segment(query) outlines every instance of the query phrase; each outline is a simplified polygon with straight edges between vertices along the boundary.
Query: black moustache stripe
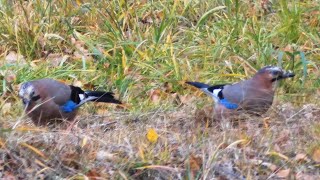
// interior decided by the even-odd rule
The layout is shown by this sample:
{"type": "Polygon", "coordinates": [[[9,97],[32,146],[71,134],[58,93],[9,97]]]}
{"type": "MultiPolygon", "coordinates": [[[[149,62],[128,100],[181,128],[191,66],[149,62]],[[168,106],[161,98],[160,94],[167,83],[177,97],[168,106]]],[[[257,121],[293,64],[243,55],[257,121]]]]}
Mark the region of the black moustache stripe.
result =
{"type": "Polygon", "coordinates": [[[36,95],[38,96],[33,96],[31,99],[32,101],[36,101],[40,99],[40,95],[36,95]]]}

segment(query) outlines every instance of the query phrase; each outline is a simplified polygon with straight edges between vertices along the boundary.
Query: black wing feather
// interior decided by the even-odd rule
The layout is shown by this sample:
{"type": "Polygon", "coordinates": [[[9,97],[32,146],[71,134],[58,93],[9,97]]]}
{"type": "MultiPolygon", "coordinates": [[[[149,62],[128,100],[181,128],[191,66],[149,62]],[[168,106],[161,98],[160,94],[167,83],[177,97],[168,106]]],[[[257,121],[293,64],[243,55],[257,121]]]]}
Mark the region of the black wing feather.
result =
{"type": "Polygon", "coordinates": [[[77,104],[79,104],[81,100],[79,96],[81,94],[85,95],[85,93],[81,88],[74,86],[70,85],[71,91],[71,95],[70,99],[77,104]]]}
{"type": "Polygon", "coordinates": [[[87,91],[84,93],[88,96],[93,96],[98,98],[94,100],[91,101],[98,102],[104,102],[108,103],[123,104],[120,101],[114,98],[114,93],[110,92],[96,91],[87,91]]]}

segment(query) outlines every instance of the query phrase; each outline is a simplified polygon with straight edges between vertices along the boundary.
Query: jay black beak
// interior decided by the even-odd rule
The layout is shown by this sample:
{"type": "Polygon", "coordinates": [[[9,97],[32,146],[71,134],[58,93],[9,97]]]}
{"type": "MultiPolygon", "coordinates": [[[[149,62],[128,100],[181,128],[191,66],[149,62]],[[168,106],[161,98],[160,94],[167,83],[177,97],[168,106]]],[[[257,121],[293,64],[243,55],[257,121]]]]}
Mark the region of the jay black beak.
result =
{"type": "Polygon", "coordinates": [[[291,78],[295,76],[295,74],[289,71],[290,72],[284,72],[279,75],[278,76],[278,77],[272,79],[272,82],[274,82],[282,79],[291,78]]]}
{"type": "Polygon", "coordinates": [[[291,72],[287,72],[285,73],[280,77],[283,79],[287,78],[291,78],[295,76],[295,74],[291,72]]]}

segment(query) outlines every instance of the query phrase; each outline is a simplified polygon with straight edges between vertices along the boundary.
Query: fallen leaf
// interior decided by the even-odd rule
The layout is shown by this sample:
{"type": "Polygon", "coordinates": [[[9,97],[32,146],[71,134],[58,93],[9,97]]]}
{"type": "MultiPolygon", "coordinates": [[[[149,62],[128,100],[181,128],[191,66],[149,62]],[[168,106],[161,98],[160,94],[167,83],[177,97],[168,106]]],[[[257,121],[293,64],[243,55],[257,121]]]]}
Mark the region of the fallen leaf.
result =
{"type": "Polygon", "coordinates": [[[192,171],[196,172],[200,170],[202,166],[202,159],[201,157],[197,157],[193,155],[192,154],[189,158],[189,166],[192,171]]]}
{"type": "Polygon", "coordinates": [[[7,72],[5,76],[5,80],[10,83],[14,82],[16,79],[16,75],[11,71],[9,72],[7,72]]]}
{"type": "Polygon", "coordinates": [[[290,169],[286,169],[284,170],[280,170],[275,174],[280,178],[288,178],[288,177],[290,174],[290,169]]]}
{"type": "Polygon", "coordinates": [[[77,5],[80,6],[84,3],[80,0],[76,0],[77,5]]]}
{"type": "Polygon", "coordinates": [[[312,158],[315,162],[320,163],[320,148],[316,149],[313,153],[312,158]]]}
{"type": "Polygon", "coordinates": [[[107,112],[109,112],[107,108],[98,108],[96,113],[99,115],[105,115],[109,113],[107,112]]]}
{"type": "Polygon", "coordinates": [[[261,165],[263,165],[267,167],[268,168],[273,172],[279,168],[275,165],[271,163],[265,162],[261,163],[261,165]]]}
{"type": "Polygon", "coordinates": [[[274,151],[280,152],[281,150],[281,149],[278,144],[274,144],[274,148],[273,146],[274,151]]]}
{"type": "Polygon", "coordinates": [[[150,95],[149,96],[152,102],[155,103],[159,103],[160,99],[160,92],[162,92],[158,89],[154,90],[152,90],[150,91],[150,95]]]}
{"type": "Polygon", "coordinates": [[[317,177],[307,174],[300,172],[298,173],[297,173],[295,177],[296,179],[297,180],[316,180],[317,178],[317,177]]]}
{"type": "Polygon", "coordinates": [[[0,148],[5,148],[5,141],[4,140],[0,138],[0,148]]]}
{"type": "Polygon", "coordinates": [[[68,55],[64,55],[60,53],[53,53],[49,54],[46,58],[46,62],[47,60],[53,67],[62,66],[64,62],[68,60],[70,56],[68,55]]]}
{"type": "Polygon", "coordinates": [[[61,162],[65,165],[69,167],[75,168],[79,168],[79,163],[78,159],[79,160],[81,155],[78,153],[72,152],[68,152],[63,154],[62,153],[61,159],[62,161],[61,162]]]}
{"type": "Polygon", "coordinates": [[[104,63],[103,66],[106,70],[107,69],[110,67],[110,63],[104,63]]]}
{"type": "Polygon", "coordinates": [[[236,179],[246,179],[242,174],[238,167],[232,162],[228,161],[230,162],[218,162],[214,164],[212,168],[213,168],[215,172],[214,172],[217,177],[218,177],[217,179],[236,179]]]}
{"type": "Polygon", "coordinates": [[[263,119],[264,128],[267,129],[269,129],[270,125],[270,117],[267,117],[263,119]]]}
{"type": "Polygon", "coordinates": [[[296,155],[294,159],[294,160],[299,162],[306,161],[307,161],[307,155],[302,153],[300,153],[296,155]]]}
{"type": "Polygon", "coordinates": [[[156,11],[155,13],[157,18],[161,20],[163,20],[164,16],[164,12],[162,11],[156,11]]]}
{"type": "Polygon", "coordinates": [[[8,171],[5,171],[3,174],[2,178],[5,180],[13,180],[17,179],[14,175],[14,174],[8,171]]]}
{"type": "Polygon", "coordinates": [[[12,104],[10,103],[5,103],[2,107],[2,114],[5,115],[9,114],[11,111],[12,104]]]}
{"type": "Polygon", "coordinates": [[[83,87],[86,89],[94,89],[95,87],[95,85],[89,82],[84,84],[83,83],[83,87]]]}
{"type": "Polygon", "coordinates": [[[191,178],[189,179],[195,179],[196,176],[201,169],[202,165],[202,159],[201,157],[197,157],[191,154],[189,157],[189,158],[186,159],[184,163],[185,164],[185,168],[189,170],[190,170],[190,174],[191,178]]]}
{"type": "Polygon", "coordinates": [[[93,169],[89,170],[86,174],[86,175],[89,179],[90,180],[95,180],[102,179],[100,174],[99,174],[97,170],[93,169]]]}
{"type": "Polygon", "coordinates": [[[106,151],[98,151],[96,155],[96,159],[100,161],[110,160],[112,161],[117,159],[115,155],[106,151]]]}
{"type": "Polygon", "coordinates": [[[195,119],[194,117],[196,124],[203,125],[205,125],[205,127],[211,126],[214,120],[213,115],[214,117],[213,108],[212,106],[206,106],[201,109],[197,109],[195,113],[195,119]]]}
{"type": "Polygon", "coordinates": [[[271,163],[267,162],[265,162],[261,160],[252,159],[250,162],[252,162],[254,165],[261,166],[259,165],[264,166],[268,168],[273,172],[277,170],[278,168],[277,166],[271,163]]]}
{"type": "Polygon", "coordinates": [[[150,128],[147,133],[147,138],[149,142],[153,143],[157,142],[158,138],[158,135],[156,131],[152,128],[150,128]]]}
{"type": "Polygon", "coordinates": [[[263,10],[265,14],[271,13],[273,11],[272,8],[272,1],[268,0],[262,0],[261,3],[261,7],[263,10]]]}
{"type": "Polygon", "coordinates": [[[81,87],[83,86],[83,83],[81,81],[77,80],[76,79],[73,83],[74,86],[81,87]]]}
{"type": "Polygon", "coordinates": [[[285,130],[281,131],[279,136],[275,141],[276,144],[280,144],[280,145],[284,144],[289,140],[290,136],[290,131],[288,130],[285,130]]]}
{"type": "Polygon", "coordinates": [[[153,23],[152,17],[152,13],[150,12],[148,12],[144,15],[143,16],[141,20],[142,23],[146,24],[153,23]]]}
{"type": "Polygon", "coordinates": [[[293,48],[289,43],[287,46],[283,48],[283,51],[287,52],[291,52],[292,54],[293,50],[293,48]]]}
{"type": "Polygon", "coordinates": [[[17,52],[11,51],[9,53],[5,58],[6,63],[13,64],[19,63],[19,64],[23,63],[21,64],[25,64],[25,60],[23,56],[19,54],[15,53],[17,52]]]}
{"type": "Polygon", "coordinates": [[[194,102],[194,96],[188,95],[182,95],[178,94],[178,97],[181,104],[188,104],[192,103],[193,100],[194,102]]]}
{"type": "Polygon", "coordinates": [[[173,92],[173,87],[172,83],[166,82],[165,82],[163,86],[164,92],[169,93],[173,92]]]}

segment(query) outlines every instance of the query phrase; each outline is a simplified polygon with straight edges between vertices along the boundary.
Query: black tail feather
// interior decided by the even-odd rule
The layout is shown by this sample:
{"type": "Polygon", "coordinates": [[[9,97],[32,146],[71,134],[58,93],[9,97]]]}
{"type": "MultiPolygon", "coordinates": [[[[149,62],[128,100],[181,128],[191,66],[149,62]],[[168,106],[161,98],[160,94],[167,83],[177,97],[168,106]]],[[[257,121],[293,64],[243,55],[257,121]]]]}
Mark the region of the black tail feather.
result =
{"type": "Polygon", "coordinates": [[[118,100],[114,98],[114,93],[110,92],[96,91],[87,91],[84,93],[88,96],[93,96],[98,98],[90,101],[99,102],[104,102],[109,103],[122,104],[121,101],[118,100]]]}
{"type": "Polygon", "coordinates": [[[210,86],[210,85],[198,82],[192,82],[186,81],[188,82],[184,82],[186,83],[193,86],[201,89],[202,88],[209,88],[210,86]]]}
{"type": "Polygon", "coordinates": [[[198,82],[185,82],[188,84],[200,89],[206,88],[209,92],[214,93],[212,92],[216,89],[223,89],[224,87],[225,86],[229,84],[210,85],[198,82]]]}

